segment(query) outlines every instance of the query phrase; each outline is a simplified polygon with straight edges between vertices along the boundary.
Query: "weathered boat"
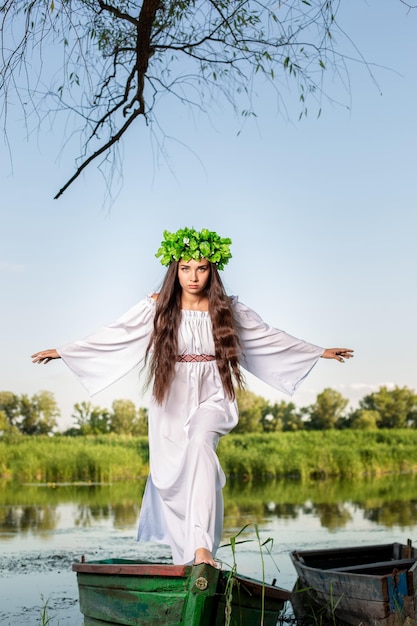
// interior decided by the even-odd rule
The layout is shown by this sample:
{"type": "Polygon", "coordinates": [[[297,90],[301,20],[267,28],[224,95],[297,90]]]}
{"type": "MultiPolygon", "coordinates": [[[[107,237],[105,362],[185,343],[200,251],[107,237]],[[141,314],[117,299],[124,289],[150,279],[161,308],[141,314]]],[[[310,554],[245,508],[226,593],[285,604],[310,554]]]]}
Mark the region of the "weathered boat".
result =
{"type": "Polygon", "coordinates": [[[292,599],[295,612],[305,611],[311,600],[310,608],[319,606],[339,623],[343,623],[355,626],[399,626],[407,617],[415,620],[417,616],[417,551],[409,540],[407,544],[395,543],[319,550],[293,551],[290,556],[299,578],[292,599]]]}
{"type": "Polygon", "coordinates": [[[81,612],[84,616],[84,626],[138,626],[142,625],[175,626],[222,626],[226,624],[241,626],[255,625],[276,626],[277,621],[291,595],[287,590],[227,571],[214,568],[206,564],[191,566],[156,564],[117,559],[75,563],[72,568],[77,574],[81,612]]]}

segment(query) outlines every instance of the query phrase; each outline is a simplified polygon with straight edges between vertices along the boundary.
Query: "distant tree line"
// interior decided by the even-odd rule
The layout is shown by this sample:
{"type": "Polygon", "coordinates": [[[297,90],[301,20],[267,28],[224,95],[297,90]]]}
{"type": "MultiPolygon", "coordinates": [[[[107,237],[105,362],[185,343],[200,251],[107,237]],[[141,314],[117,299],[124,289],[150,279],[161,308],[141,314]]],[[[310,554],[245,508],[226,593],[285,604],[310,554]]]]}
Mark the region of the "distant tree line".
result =
{"type": "MultiPolygon", "coordinates": [[[[18,395],[8,391],[2,391],[0,395],[0,436],[15,434],[36,435],[48,435],[56,433],[58,428],[58,420],[61,415],[60,410],[53,394],[48,391],[42,391],[31,397],[25,395],[18,395]]],[[[61,433],[69,436],[100,435],[110,433],[136,435],[147,435],[148,413],[146,408],[137,408],[132,400],[125,399],[114,400],[111,410],[97,406],[89,402],[76,403],[73,408],[72,418],[74,422],[74,426],[61,433]]]]}
{"type": "MultiPolygon", "coordinates": [[[[417,393],[411,389],[397,386],[392,389],[383,386],[361,399],[356,409],[348,408],[349,400],[336,390],[327,387],[318,395],[314,403],[306,407],[297,407],[294,403],[283,401],[273,404],[264,398],[248,390],[236,390],[240,419],[234,433],[294,431],[303,430],[354,429],[371,430],[391,428],[417,428],[417,393]]],[[[15,394],[4,390],[0,395],[0,436],[16,434],[35,435],[50,435],[58,432],[58,423],[61,413],[53,394],[45,390],[32,396],[15,394]]],[[[118,399],[113,402],[111,409],[95,406],[90,401],[74,404],[72,416],[75,425],[60,434],[71,436],[96,435],[115,433],[135,436],[147,434],[148,410],[142,407],[137,408],[132,400],[118,399]]]]}
{"type": "Polygon", "coordinates": [[[234,432],[271,432],[305,430],[354,429],[373,430],[385,428],[417,428],[417,394],[409,388],[396,386],[392,390],[383,385],[377,391],[367,395],[361,399],[357,409],[348,408],[349,400],[336,390],[327,388],[318,394],[314,403],[306,407],[297,407],[294,403],[282,401],[271,405],[267,400],[249,391],[237,391],[240,417],[239,423],[234,432]]]}

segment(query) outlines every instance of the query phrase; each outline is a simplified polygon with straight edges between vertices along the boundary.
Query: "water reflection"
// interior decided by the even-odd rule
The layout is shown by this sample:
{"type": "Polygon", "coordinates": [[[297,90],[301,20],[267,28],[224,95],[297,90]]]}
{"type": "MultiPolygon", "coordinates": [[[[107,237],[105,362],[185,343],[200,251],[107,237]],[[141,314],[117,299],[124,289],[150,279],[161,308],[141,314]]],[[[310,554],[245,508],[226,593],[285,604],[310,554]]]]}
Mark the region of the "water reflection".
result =
{"type": "Polygon", "coordinates": [[[332,503],[330,504],[320,504],[313,508],[313,514],[319,519],[322,526],[330,530],[338,529],[346,526],[353,518],[353,517],[346,505],[341,503],[332,503]]]}
{"type": "Polygon", "coordinates": [[[46,533],[57,528],[59,525],[60,515],[57,506],[8,506],[0,508],[0,539],[4,532],[6,537],[11,534],[17,534],[34,533],[39,534],[46,533]]]}
{"type": "MultiPolygon", "coordinates": [[[[398,527],[405,530],[417,525],[417,475],[403,475],[370,480],[347,482],[328,481],[324,482],[298,483],[293,481],[270,482],[264,484],[229,482],[225,490],[225,516],[229,533],[241,528],[249,521],[263,527],[273,520],[295,520],[304,516],[315,518],[323,528],[333,531],[346,527],[352,520],[354,515],[361,515],[362,519],[387,528],[398,527]]],[[[0,538],[4,540],[24,534],[42,535],[60,528],[65,507],[65,523],[81,529],[101,525],[116,529],[130,529],[136,526],[145,482],[111,484],[109,485],[15,485],[8,483],[0,485],[0,538]]]]}
{"type": "Polygon", "coordinates": [[[111,520],[113,528],[129,528],[135,525],[139,516],[140,504],[137,502],[130,501],[128,502],[118,503],[113,505],[109,504],[105,506],[90,506],[86,504],[82,504],[77,507],[77,513],[75,519],[75,525],[79,527],[89,527],[98,522],[111,520]]]}
{"type": "Polygon", "coordinates": [[[400,526],[402,528],[409,528],[415,525],[417,518],[417,500],[413,500],[408,502],[400,501],[391,502],[389,506],[384,505],[376,507],[369,507],[364,512],[364,518],[378,524],[388,527],[400,526]]]}

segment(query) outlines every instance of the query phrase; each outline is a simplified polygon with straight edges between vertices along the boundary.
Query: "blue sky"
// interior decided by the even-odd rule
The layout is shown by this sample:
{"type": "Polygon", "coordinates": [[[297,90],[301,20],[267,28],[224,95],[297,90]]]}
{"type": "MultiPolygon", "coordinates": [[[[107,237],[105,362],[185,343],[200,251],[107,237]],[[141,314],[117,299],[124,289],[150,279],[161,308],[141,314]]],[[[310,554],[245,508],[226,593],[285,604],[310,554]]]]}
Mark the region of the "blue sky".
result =
{"type": "MultiPolygon", "coordinates": [[[[187,225],[212,229],[233,239],[233,258],[223,275],[226,287],[275,326],[320,345],[355,348],[356,358],[344,365],[321,360],[292,400],[301,406],[309,405],[326,386],[337,389],[355,405],[360,398],[384,384],[417,388],[415,359],[417,306],[415,279],[417,264],[416,119],[417,11],[408,13],[399,0],[346,1],[338,19],[371,65],[377,87],[363,64],[350,65],[350,96],[329,72],[328,92],[351,108],[324,103],[318,119],[311,104],[311,115],[300,121],[296,91],[285,96],[287,112],[277,110],[276,94],[263,84],[257,84],[255,104],[259,117],[243,125],[222,102],[213,103],[210,119],[180,106],[161,108],[160,119],[171,137],[166,139],[168,161],[160,155],[143,122],[133,128],[123,146],[124,164],[123,186],[109,211],[103,204],[104,190],[102,177],[93,167],[56,202],[51,198],[72,173],[74,144],[65,149],[59,124],[27,139],[20,111],[12,109],[9,131],[12,159],[4,142],[0,153],[1,173],[0,289],[2,296],[0,335],[0,389],[32,394],[45,389],[53,392],[62,410],[62,425],[69,425],[73,404],[89,398],[60,361],[45,367],[31,365],[30,354],[83,336],[114,319],[159,284],[164,272],[155,256],[164,229],[173,230],[187,225]]],[[[135,372],[92,400],[96,404],[109,407],[115,398],[131,398],[139,405],[147,405],[135,372]]],[[[290,399],[251,378],[250,389],[272,400],[290,399]]]]}

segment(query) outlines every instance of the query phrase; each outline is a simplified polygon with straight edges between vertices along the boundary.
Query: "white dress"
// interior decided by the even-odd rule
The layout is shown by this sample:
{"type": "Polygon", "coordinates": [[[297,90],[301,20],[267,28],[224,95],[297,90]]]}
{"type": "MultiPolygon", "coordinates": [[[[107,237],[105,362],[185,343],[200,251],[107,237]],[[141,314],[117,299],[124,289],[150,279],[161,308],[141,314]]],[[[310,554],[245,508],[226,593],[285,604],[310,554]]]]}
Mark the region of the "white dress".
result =
{"type": "MultiPolygon", "coordinates": [[[[174,563],[192,563],[196,548],[207,548],[214,555],[220,543],[223,521],[223,504],[222,489],[225,483],[225,478],[216,453],[219,438],[232,430],[238,421],[237,404],[225,397],[216,361],[202,362],[178,362],[175,367],[175,378],[162,405],[150,400],[149,419],[150,472],[142,502],[137,540],[161,542],[170,546],[174,563]]],[[[153,326],[155,302],[149,295],[115,322],[84,339],[59,347],[58,353],[92,396],[123,376],[143,361],[153,326]]],[[[292,395],[323,353],[323,348],[300,340],[268,325],[254,312],[234,297],[232,303],[237,329],[243,348],[242,367],[280,391],[292,395]]],[[[214,345],[209,312],[182,310],[178,342],[179,354],[201,354],[214,355],[214,345]]]]}

